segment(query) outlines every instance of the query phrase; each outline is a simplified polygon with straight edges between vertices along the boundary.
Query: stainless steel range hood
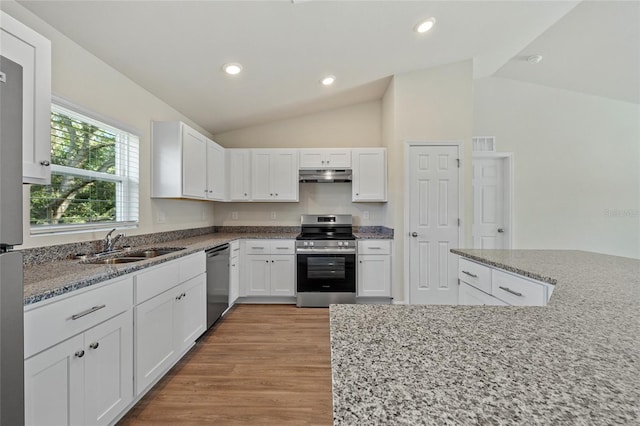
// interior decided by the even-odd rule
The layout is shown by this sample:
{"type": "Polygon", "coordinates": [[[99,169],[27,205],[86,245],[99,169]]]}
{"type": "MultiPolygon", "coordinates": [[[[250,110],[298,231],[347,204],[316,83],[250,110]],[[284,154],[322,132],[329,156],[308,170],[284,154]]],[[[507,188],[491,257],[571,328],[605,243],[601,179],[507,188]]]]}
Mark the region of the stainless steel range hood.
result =
{"type": "Polygon", "coordinates": [[[307,182],[328,183],[347,182],[352,182],[352,171],[349,169],[334,169],[330,170],[299,170],[299,181],[304,183],[307,182]]]}

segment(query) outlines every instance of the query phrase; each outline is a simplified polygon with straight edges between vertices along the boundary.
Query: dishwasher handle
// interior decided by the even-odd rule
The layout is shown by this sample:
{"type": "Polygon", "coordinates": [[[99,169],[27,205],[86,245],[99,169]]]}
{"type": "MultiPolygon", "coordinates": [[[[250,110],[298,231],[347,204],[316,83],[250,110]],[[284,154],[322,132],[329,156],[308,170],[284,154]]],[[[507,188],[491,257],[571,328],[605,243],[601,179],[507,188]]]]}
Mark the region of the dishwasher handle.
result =
{"type": "Polygon", "coordinates": [[[229,252],[229,244],[223,244],[223,245],[215,247],[205,251],[207,257],[212,257],[217,256],[224,253],[225,251],[229,252]]]}

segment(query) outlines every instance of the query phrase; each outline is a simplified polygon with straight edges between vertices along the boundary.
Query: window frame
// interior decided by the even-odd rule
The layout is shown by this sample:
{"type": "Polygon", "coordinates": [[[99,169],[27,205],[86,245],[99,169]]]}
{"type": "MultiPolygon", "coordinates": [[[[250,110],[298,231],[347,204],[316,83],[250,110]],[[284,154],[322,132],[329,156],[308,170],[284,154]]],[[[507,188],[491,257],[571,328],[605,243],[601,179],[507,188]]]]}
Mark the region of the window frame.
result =
{"type": "MultiPolygon", "coordinates": [[[[116,132],[116,170],[126,170],[126,174],[113,174],[77,168],[51,163],[51,173],[66,174],[72,176],[116,183],[116,192],[115,196],[116,208],[116,221],[69,224],[30,225],[30,232],[31,236],[74,233],[82,233],[112,229],[129,229],[139,227],[140,208],[139,197],[140,151],[140,140],[143,132],[131,126],[103,116],[86,108],[77,105],[63,98],[53,95],[52,100],[52,114],[56,108],[67,111],[80,121],[87,122],[108,131],[112,130],[116,132]],[[125,208],[131,209],[135,205],[135,219],[118,220],[126,215],[125,208]],[[132,161],[132,156],[136,156],[138,163],[136,167],[132,167],[127,163],[132,161]],[[129,153],[125,157],[119,152],[125,146],[129,153]],[[122,135],[126,135],[127,141],[122,141],[122,135]]],[[[31,202],[29,202],[29,210],[31,207],[31,202]]]]}

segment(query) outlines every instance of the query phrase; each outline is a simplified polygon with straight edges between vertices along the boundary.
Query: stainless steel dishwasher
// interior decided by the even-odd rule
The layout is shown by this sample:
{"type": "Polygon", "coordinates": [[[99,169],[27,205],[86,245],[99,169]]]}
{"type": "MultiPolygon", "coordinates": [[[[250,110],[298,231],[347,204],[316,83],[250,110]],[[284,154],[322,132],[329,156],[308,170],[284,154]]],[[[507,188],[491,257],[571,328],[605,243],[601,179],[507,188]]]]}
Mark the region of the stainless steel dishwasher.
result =
{"type": "Polygon", "coordinates": [[[207,283],[207,329],[213,325],[222,315],[229,306],[229,258],[230,252],[229,245],[225,244],[206,251],[207,261],[206,265],[207,283]]]}

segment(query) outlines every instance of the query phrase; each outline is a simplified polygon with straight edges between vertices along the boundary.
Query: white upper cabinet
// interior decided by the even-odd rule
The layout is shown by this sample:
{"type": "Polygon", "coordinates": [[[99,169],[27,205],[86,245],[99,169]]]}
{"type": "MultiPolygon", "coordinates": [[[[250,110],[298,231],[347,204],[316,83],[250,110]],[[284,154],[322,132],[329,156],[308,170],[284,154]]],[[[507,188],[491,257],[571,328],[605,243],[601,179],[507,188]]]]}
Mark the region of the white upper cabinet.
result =
{"type": "Polygon", "coordinates": [[[352,202],[383,202],[387,201],[387,173],[386,148],[357,148],[352,150],[352,167],[353,171],[352,194],[352,202]]]}
{"type": "Polygon", "coordinates": [[[158,198],[176,198],[207,199],[221,201],[225,199],[226,176],[225,171],[225,152],[223,148],[192,128],[181,122],[152,122],[152,171],[151,196],[158,198]]]}
{"type": "Polygon", "coordinates": [[[51,95],[51,45],[50,41],[0,10],[0,54],[6,58],[22,66],[23,92],[23,104],[22,108],[23,118],[23,183],[49,184],[51,174],[50,165],[51,95]]]}
{"type": "Polygon", "coordinates": [[[207,199],[218,201],[224,201],[226,198],[226,166],[225,149],[211,140],[207,140],[207,199]]]}
{"type": "Polygon", "coordinates": [[[351,149],[347,148],[343,149],[336,148],[322,149],[317,149],[299,149],[299,168],[302,169],[346,169],[351,168],[351,149]]]}
{"type": "Polygon", "coordinates": [[[297,150],[285,149],[251,149],[252,177],[252,201],[284,201],[297,202],[299,198],[298,187],[298,154],[297,150]]]}
{"type": "Polygon", "coordinates": [[[226,149],[227,169],[227,174],[229,201],[249,201],[251,198],[251,151],[247,149],[226,149]]]}

